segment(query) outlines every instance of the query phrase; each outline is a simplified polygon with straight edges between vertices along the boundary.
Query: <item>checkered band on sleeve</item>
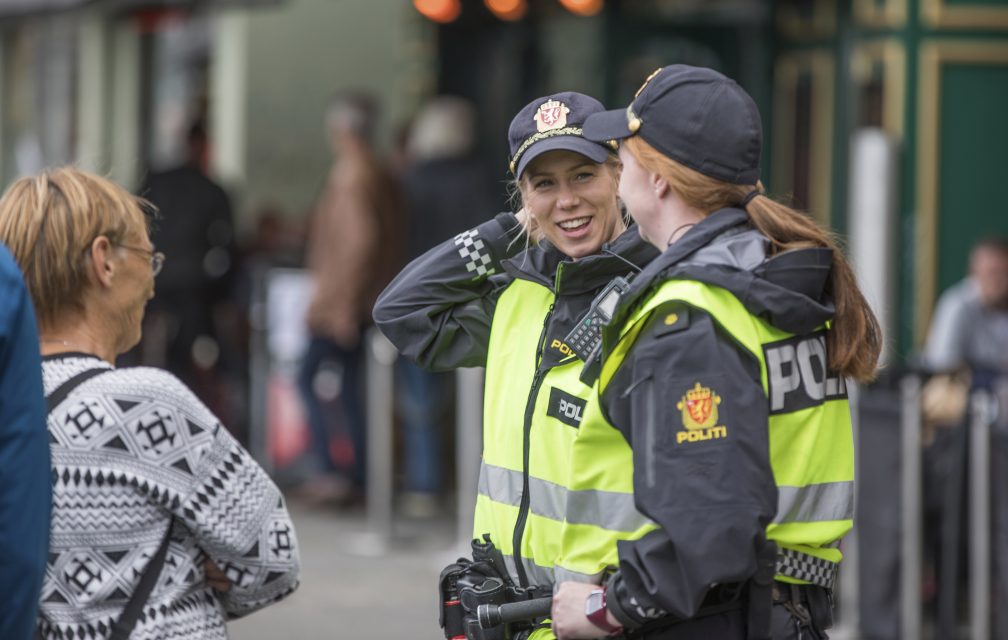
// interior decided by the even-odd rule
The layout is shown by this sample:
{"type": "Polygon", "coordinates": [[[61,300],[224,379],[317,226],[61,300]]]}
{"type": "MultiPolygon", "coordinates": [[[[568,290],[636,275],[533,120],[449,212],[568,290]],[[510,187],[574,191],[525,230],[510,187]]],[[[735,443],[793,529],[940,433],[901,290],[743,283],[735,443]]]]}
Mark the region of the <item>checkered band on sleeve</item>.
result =
{"type": "Polygon", "coordinates": [[[776,572],[781,575],[811,583],[832,590],[835,581],[837,570],[837,564],[826,560],[790,549],[783,548],[779,551],[776,563],[776,572]]]}
{"type": "Polygon", "coordinates": [[[491,257],[485,243],[478,235],[474,228],[457,235],[454,240],[458,250],[459,254],[466,263],[466,270],[474,274],[474,280],[492,275],[497,271],[491,264],[491,257]]]}

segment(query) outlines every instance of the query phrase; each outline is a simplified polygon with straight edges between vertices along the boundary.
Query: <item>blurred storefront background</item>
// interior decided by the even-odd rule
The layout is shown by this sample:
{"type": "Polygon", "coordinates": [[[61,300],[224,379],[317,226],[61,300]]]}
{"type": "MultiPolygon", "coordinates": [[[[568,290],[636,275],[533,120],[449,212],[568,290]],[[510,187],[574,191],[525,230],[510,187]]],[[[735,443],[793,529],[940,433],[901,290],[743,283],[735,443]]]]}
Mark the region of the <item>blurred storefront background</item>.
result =
{"type": "Polygon", "coordinates": [[[262,210],[278,206],[287,217],[302,217],[316,196],[329,159],[318,125],[330,95],[343,87],[368,91],[380,98],[385,110],[381,140],[390,149],[424,100],[439,93],[468,97],[478,107],[479,149],[498,184],[505,179],[506,128],[510,115],[531,96],[561,89],[584,91],[619,106],[655,66],[675,62],[708,65],[736,78],[757,99],[765,118],[764,180],[772,194],[788,194],[842,233],[854,231],[851,190],[856,134],[865,127],[880,130],[891,149],[891,173],[885,174],[889,261],[880,290],[894,354],[907,355],[923,336],[936,294],[959,278],[972,240],[979,235],[1006,231],[1008,220],[997,212],[1008,125],[1000,107],[1008,96],[1008,3],[997,0],[716,0],[705,2],[686,0],[416,0],[2,0],[0,4],[0,175],[2,183],[51,163],[74,162],[136,186],[146,170],[172,163],[179,154],[178,141],[188,122],[203,116],[210,132],[209,169],[235,197],[238,228],[247,233],[262,210]]]}

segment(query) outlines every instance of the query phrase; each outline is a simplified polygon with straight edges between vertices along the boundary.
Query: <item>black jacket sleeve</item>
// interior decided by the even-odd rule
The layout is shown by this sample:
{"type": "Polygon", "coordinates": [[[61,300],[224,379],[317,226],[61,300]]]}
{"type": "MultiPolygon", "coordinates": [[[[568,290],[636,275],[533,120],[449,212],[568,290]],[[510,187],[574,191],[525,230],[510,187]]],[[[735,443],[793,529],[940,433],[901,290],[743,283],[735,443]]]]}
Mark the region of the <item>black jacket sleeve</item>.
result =
{"type": "Polygon", "coordinates": [[[657,308],[602,397],[604,411],[633,448],[635,501],[637,508],[660,526],[639,540],[619,542],[619,568],[610,581],[610,610],[631,629],[649,620],[667,615],[685,618],[695,615],[711,585],[746,581],[756,570],[756,554],[765,539],[765,529],[776,511],[777,491],[769,460],[768,411],[757,359],[739,346],[705,312],[674,303],[657,308]]]}
{"type": "Polygon", "coordinates": [[[484,366],[494,310],[500,291],[511,279],[502,273],[501,262],[525,249],[525,242],[519,235],[517,218],[511,213],[501,213],[494,218],[435,247],[413,261],[390,283],[377,300],[373,313],[376,325],[403,354],[423,367],[434,370],[448,370],[459,367],[484,366]]]}

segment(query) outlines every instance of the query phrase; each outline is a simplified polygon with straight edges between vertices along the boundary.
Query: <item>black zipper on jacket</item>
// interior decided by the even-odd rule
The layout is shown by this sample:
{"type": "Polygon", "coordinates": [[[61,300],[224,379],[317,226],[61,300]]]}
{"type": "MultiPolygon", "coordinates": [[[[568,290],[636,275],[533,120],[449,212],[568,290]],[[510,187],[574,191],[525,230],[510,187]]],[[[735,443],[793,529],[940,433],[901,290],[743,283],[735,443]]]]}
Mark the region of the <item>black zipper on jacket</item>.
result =
{"type": "Polygon", "coordinates": [[[527,402],[524,416],[523,445],[523,486],[518,515],[513,535],[513,554],[520,585],[527,588],[530,584],[522,560],[521,544],[530,504],[529,469],[531,427],[537,398],[546,371],[541,368],[542,357],[548,326],[555,305],[555,301],[550,306],[544,320],[536,355],[536,370],[527,402]]]}

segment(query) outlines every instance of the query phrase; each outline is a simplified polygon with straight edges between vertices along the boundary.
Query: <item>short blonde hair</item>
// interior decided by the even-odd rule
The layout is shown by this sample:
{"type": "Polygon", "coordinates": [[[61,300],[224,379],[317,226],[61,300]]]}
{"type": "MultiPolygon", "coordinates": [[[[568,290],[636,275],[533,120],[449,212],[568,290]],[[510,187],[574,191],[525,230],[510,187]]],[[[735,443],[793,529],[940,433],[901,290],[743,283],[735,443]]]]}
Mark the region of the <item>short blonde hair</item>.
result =
{"type": "Polygon", "coordinates": [[[106,178],[69,166],[45,170],[39,175],[19,179],[10,186],[0,199],[0,240],[8,246],[23,272],[41,325],[53,325],[67,310],[82,311],[87,274],[84,256],[96,237],[104,234],[114,245],[123,242],[132,234],[139,234],[147,229],[146,211],[153,211],[153,206],[106,178]]]}

